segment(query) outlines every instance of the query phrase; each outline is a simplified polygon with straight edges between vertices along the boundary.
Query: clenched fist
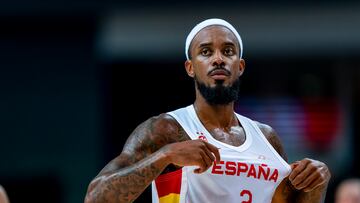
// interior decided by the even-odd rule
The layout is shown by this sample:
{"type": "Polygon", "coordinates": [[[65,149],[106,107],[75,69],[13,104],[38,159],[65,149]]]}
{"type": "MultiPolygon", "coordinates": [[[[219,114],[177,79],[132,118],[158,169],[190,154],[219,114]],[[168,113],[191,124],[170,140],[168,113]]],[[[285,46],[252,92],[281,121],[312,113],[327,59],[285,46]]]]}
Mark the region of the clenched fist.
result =
{"type": "Polygon", "coordinates": [[[305,158],[304,160],[298,161],[295,162],[290,165],[292,169],[292,170],[289,176],[289,179],[292,185],[298,190],[302,190],[305,192],[309,192],[313,190],[319,186],[323,186],[327,185],[330,179],[331,175],[327,165],[319,161],[310,159],[309,158],[305,158]]]}
{"type": "Polygon", "coordinates": [[[220,156],[218,148],[213,145],[202,140],[198,139],[199,140],[190,140],[166,145],[163,150],[170,163],[174,164],[178,166],[198,166],[200,167],[194,170],[195,173],[201,173],[205,171],[210,167],[211,167],[214,161],[220,161],[220,156]]]}

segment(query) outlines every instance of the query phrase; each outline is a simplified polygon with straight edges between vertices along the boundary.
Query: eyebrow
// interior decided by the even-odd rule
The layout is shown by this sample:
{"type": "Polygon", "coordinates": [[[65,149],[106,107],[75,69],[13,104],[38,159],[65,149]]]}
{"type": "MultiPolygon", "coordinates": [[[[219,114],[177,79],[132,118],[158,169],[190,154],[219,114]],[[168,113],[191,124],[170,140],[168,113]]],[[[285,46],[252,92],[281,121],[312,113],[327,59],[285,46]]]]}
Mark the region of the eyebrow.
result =
{"type": "MultiPolygon", "coordinates": [[[[204,42],[206,43],[201,43],[198,48],[202,48],[205,47],[210,46],[214,43],[208,42],[204,42]]],[[[232,42],[225,42],[224,45],[227,46],[232,46],[236,47],[236,45],[232,42]]]]}
{"type": "Polygon", "coordinates": [[[207,43],[201,43],[198,48],[206,47],[209,46],[210,46],[214,43],[209,42],[207,43]]]}
{"type": "Polygon", "coordinates": [[[230,45],[236,47],[236,45],[232,42],[225,42],[225,45],[228,46],[230,45]]]}

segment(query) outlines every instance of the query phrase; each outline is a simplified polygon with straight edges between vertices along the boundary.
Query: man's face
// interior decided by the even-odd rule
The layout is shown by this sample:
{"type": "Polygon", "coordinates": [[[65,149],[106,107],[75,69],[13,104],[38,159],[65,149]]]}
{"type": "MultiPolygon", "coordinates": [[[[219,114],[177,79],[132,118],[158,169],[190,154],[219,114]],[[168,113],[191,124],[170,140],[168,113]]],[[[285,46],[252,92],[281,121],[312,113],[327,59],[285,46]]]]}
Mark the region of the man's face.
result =
{"type": "MultiPolygon", "coordinates": [[[[203,96],[209,101],[206,94],[212,91],[213,96],[222,95],[221,97],[227,97],[226,90],[232,95],[236,94],[237,98],[238,87],[233,87],[238,85],[240,76],[243,72],[245,65],[243,60],[239,58],[239,44],[237,39],[233,33],[228,28],[221,26],[209,26],[200,31],[194,38],[190,46],[191,62],[187,61],[186,63],[188,74],[195,79],[197,88],[198,88],[203,96]]],[[[215,104],[225,104],[237,99],[235,98],[220,98],[220,103],[215,100],[215,104]]]]}
{"type": "Polygon", "coordinates": [[[222,26],[214,25],[205,28],[195,35],[190,47],[191,59],[196,77],[199,81],[213,87],[219,82],[226,86],[230,85],[241,75],[242,71],[240,67],[239,48],[238,40],[232,32],[227,28],[222,26]]]}

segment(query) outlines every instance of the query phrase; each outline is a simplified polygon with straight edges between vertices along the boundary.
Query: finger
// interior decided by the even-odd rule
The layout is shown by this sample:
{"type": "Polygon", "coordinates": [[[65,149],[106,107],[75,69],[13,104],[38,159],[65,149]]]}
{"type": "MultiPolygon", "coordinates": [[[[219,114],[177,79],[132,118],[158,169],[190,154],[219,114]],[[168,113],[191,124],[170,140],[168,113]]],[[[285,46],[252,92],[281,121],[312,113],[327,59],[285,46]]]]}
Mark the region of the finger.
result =
{"type": "Polygon", "coordinates": [[[319,177],[319,174],[315,172],[313,171],[315,170],[309,172],[311,173],[300,182],[299,183],[295,183],[296,180],[300,175],[301,177],[301,174],[297,176],[297,178],[295,178],[294,182],[294,184],[293,184],[295,188],[299,190],[303,189],[307,187],[315,180],[319,177]]]}
{"type": "Polygon", "coordinates": [[[305,160],[301,160],[303,161],[298,162],[298,164],[291,172],[289,176],[289,180],[292,182],[296,176],[302,172],[305,168],[309,162],[310,161],[305,160]]]}
{"type": "Polygon", "coordinates": [[[300,161],[297,161],[295,162],[291,164],[290,163],[291,170],[292,170],[298,166],[299,162],[300,161]]]}
{"type": "Polygon", "coordinates": [[[199,166],[199,168],[194,169],[194,173],[195,173],[199,174],[204,172],[203,166],[199,166]]]}
{"type": "Polygon", "coordinates": [[[305,193],[306,192],[309,192],[313,190],[319,186],[320,185],[324,183],[326,181],[322,180],[319,176],[317,179],[312,182],[309,186],[303,189],[305,193]]]}
{"type": "Polygon", "coordinates": [[[195,169],[194,172],[195,173],[199,174],[204,172],[209,168],[205,165],[205,161],[203,160],[201,161],[200,161],[199,165],[198,163],[199,168],[195,169]]]}
{"type": "Polygon", "coordinates": [[[311,164],[307,164],[305,169],[298,174],[291,182],[294,186],[296,186],[303,182],[305,180],[311,175],[314,174],[316,175],[316,173],[314,173],[316,169],[316,167],[312,167],[311,164]]]}
{"type": "Polygon", "coordinates": [[[206,153],[207,152],[201,151],[200,154],[202,157],[203,161],[205,165],[204,170],[205,171],[211,166],[213,162],[208,156],[206,153]]]}
{"type": "Polygon", "coordinates": [[[205,158],[204,157],[206,156],[204,152],[202,151],[200,151],[197,158],[196,157],[195,164],[193,165],[199,166],[199,168],[194,170],[194,172],[199,173],[201,173],[205,171],[205,169],[206,171],[208,167],[207,166],[207,162],[205,158]]]}
{"type": "Polygon", "coordinates": [[[214,155],[216,157],[216,161],[218,162],[220,161],[220,157],[219,148],[218,148],[215,146],[207,142],[204,142],[207,147],[214,155]]]}
{"type": "Polygon", "coordinates": [[[201,172],[200,168],[196,168],[198,169],[194,169],[194,173],[198,174],[201,173],[200,170],[201,172]]]}
{"type": "Polygon", "coordinates": [[[204,154],[205,152],[207,156],[211,161],[212,162],[216,161],[215,160],[215,157],[213,153],[205,146],[204,150],[204,154]]]}

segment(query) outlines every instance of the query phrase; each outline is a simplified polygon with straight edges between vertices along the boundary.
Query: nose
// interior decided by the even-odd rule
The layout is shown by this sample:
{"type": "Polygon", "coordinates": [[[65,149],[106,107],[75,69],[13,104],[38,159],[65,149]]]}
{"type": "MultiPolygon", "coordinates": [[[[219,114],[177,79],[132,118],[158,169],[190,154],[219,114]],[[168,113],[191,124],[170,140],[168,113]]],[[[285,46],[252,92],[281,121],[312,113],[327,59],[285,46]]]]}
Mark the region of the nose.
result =
{"type": "Polygon", "coordinates": [[[219,68],[223,68],[225,67],[225,63],[221,52],[220,51],[216,51],[213,56],[212,66],[213,65],[215,67],[219,68]]]}

